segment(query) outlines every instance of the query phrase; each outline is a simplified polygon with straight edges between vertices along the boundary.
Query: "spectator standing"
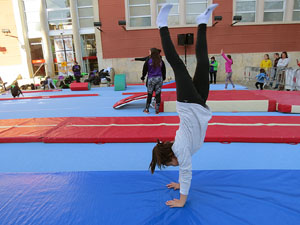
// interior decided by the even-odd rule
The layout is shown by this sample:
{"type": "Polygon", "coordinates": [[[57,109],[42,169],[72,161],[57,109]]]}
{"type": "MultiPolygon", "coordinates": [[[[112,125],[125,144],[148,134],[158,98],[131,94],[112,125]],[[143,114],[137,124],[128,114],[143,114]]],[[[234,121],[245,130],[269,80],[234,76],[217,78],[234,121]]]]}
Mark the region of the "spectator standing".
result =
{"type": "Polygon", "coordinates": [[[216,80],[218,67],[218,62],[216,61],[214,55],[212,58],[211,56],[210,67],[210,83],[212,83],[216,84],[216,80]]]}
{"type": "Polygon", "coordinates": [[[276,80],[277,72],[277,65],[280,58],[280,57],[279,53],[274,53],[274,58],[273,69],[271,71],[271,76],[270,76],[272,80],[271,79],[270,86],[271,87],[272,87],[274,79],[275,80],[276,80]]]}
{"type": "Polygon", "coordinates": [[[278,62],[277,65],[277,75],[278,73],[277,81],[276,85],[274,89],[277,89],[279,86],[279,84],[284,85],[284,74],[285,70],[288,66],[290,59],[289,60],[288,55],[286,51],[284,51],[283,53],[282,51],[281,57],[278,62]]]}
{"type": "Polygon", "coordinates": [[[265,70],[266,74],[270,75],[269,74],[272,66],[272,63],[270,59],[269,54],[265,54],[264,57],[265,58],[261,61],[260,66],[260,68],[265,70]]]}
{"type": "Polygon", "coordinates": [[[75,78],[77,83],[80,83],[81,73],[81,68],[79,64],[78,66],[78,62],[75,61],[75,64],[72,68],[72,72],[73,70],[74,76],[75,78]]]}

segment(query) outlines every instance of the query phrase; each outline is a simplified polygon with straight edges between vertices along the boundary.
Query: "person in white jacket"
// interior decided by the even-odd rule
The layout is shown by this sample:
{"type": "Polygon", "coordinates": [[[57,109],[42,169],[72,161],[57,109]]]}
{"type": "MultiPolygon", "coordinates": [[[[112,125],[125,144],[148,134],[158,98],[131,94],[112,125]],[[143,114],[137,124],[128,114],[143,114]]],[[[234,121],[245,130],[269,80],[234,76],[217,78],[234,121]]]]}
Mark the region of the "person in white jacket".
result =
{"type": "Polygon", "coordinates": [[[277,79],[276,86],[273,88],[276,89],[279,87],[279,84],[283,84],[284,82],[284,78],[283,80],[284,76],[284,71],[288,66],[290,59],[289,60],[288,55],[286,51],[284,51],[283,53],[282,51],[281,57],[278,62],[277,65],[277,79]]]}
{"type": "Polygon", "coordinates": [[[289,60],[287,52],[282,52],[281,57],[278,62],[277,67],[285,68],[288,67],[289,61],[291,60],[289,60]]]}
{"type": "Polygon", "coordinates": [[[160,168],[166,166],[179,166],[179,183],[171,183],[166,186],[169,188],[180,189],[180,199],[174,199],[166,202],[166,205],[173,207],[182,207],[185,205],[191,184],[192,174],[192,155],[199,150],[204,141],[209,120],[211,119],[212,114],[206,103],[209,91],[209,63],[206,36],[206,27],[209,19],[213,11],[219,4],[213,4],[206,9],[206,11],[197,17],[198,31],[196,45],[196,51],[197,65],[195,74],[193,80],[190,76],[185,65],[178,55],[172,42],[167,25],[168,16],[173,4],[165,4],[161,9],[157,19],[157,24],[159,28],[163,49],[167,60],[171,66],[175,74],[177,98],[176,106],[180,119],[179,129],[177,130],[174,142],[162,142],[158,141],[157,145],[153,149],[152,156],[152,160],[149,167],[153,174],[157,165],[160,168]]]}

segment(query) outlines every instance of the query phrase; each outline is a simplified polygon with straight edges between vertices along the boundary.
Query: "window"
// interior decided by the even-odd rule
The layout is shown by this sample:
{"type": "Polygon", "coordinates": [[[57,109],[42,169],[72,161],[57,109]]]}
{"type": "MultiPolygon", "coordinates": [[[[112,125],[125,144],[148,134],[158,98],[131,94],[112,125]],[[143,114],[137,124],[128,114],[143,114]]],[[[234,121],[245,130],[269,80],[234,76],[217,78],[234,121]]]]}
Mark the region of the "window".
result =
{"type": "Polygon", "coordinates": [[[265,0],[264,3],[264,22],[277,21],[283,21],[284,17],[285,5],[285,0],[265,0]]]}
{"type": "Polygon", "coordinates": [[[166,3],[171,3],[173,4],[173,8],[172,8],[170,13],[169,14],[168,21],[168,25],[171,26],[178,25],[179,23],[179,4],[178,0],[157,0],[157,14],[158,14],[163,4],[164,5],[166,3]]]}
{"type": "Polygon", "coordinates": [[[195,24],[196,22],[196,18],[200,13],[204,12],[207,7],[208,0],[186,0],[186,24],[195,24]]]}
{"type": "Polygon", "coordinates": [[[92,0],[77,0],[78,14],[79,20],[79,24],[80,28],[93,27],[94,18],[93,13],[93,7],[92,0]]]}
{"type": "Polygon", "coordinates": [[[81,42],[83,58],[83,69],[88,72],[98,69],[98,64],[96,54],[96,45],[95,34],[83,34],[85,35],[81,35],[81,42]]]}
{"type": "Polygon", "coordinates": [[[242,17],[242,21],[240,22],[255,22],[256,18],[256,0],[237,0],[236,3],[235,15],[243,16],[242,17]]]}
{"type": "Polygon", "coordinates": [[[293,21],[300,21],[300,0],[294,0],[294,4],[293,17],[293,21]]]}
{"type": "Polygon", "coordinates": [[[77,3],[78,7],[83,6],[92,6],[93,5],[92,0],[77,0],[77,3]]]}
{"type": "Polygon", "coordinates": [[[41,35],[40,12],[40,1],[38,0],[25,0],[27,1],[23,1],[25,11],[25,15],[28,32],[29,37],[32,38],[40,37],[41,35]]]}
{"type": "Polygon", "coordinates": [[[128,0],[128,5],[129,19],[129,23],[130,27],[138,27],[151,26],[151,13],[150,0],[128,0]]]}
{"type": "Polygon", "coordinates": [[[68,0],[46,0],[49,28],[51,30],[59,30],[72,29],[72,22],[69,5],[70,7],[70,5],[68,0]]]}
{"type": "Polygon", "coordinates": [[[70,6],[69,0],[46,0],[47,9],[56,9],[69,8],[70,6]]]}

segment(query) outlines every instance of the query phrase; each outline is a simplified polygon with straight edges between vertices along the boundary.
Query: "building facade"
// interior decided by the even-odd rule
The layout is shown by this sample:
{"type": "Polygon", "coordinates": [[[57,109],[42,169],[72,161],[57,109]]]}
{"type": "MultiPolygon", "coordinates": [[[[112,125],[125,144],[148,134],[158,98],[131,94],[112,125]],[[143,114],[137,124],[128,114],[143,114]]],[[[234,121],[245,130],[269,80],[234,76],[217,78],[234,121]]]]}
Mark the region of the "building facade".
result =
{"type": "Polygon", "coordinates": [[[94,26],[94,22],[99,22],[99,8],[97,0],[5,0],[0,2],[3,6],[1,9],[4,21],[1,26],[2,30],[10,30],[10,36],[2,32],[2,37],[12,41],[12,34],[16,36],[14,46],[7,46],[2,42],[3,47],[10,53],[15,56],[14,62],[10,62],[7,54],[3,53],[2,58],[0,76],[6,81],[14,80],[20,73],[23,78],[29,78],[37,75],[46,76],[65,75],[72,74],[72,66],[76,60],[81,66],[84,73],[98,68],[98,59],[102,58],[101,51],[101,39],[100,32],[94,26]],[[2,68],[8,65],[13,65],[4,72],[2,68]],[[6,24],[13,18],[12,24],[6,24]],[[5,12],[10,11],[8,16],[5,12]]]}
{"type": "MultiPolygon", "coordinates": [[[[274,52],[278,52],[287,51],[291,60],[289,66],[296,66],[296,58],[300,58],[300,0],[173,0],[169,1],[163,0],[99,0],[100,19],[102,23],[102,31],[101,35],[103,50],[103,64],[114,67],[117,72],[125,72],[128,76],[129,82],[138,82],[141,75],[142,66],[140,62],[131,62],[130,59],[136,57],[146,56],[150,47],[156,47],[161,48],[159,34],[155,23],[158,11],[163,3],[168,2],[172,2],[174,6],[171,12],[169,20],[170,33],[178,53],[184,58],[184,47],[177,44],[177,34],[193,33],[196,40],[196,30],[195,17],[200,13],[204,11],[208,4],[214,3],[218,3],[219,7],[214,11],[212,20],[209,25],[207,33],[208,47],[209,54],[215,56],[220,63],[218,77],[218,81],[224,81],[225,76],[224,61],[220,56],[221,49],[224,49],[225,53],[231,54],[234,61],[233,67],[235,80],[240,80],[244,75],[244,70],[245,66],[259,66],[264,54],[269,53],[272,59],[274,52]],[[231,26],[234,21],[232,16],[241,15],[243,20],[231,26]],[[222,20],[214,26],[214,16],[222,16],[222,20]],[[119,20],[126,20],[126,29],[117,24],[119,20]]],[[[187,66],[191,74],[194,72],[196,63],[194,53],[195,45],[187,46],[187,66]]],[[[173,77],[172,70],[167,64],[168,77],[173,77]]]]}
{"type": "MultiPolygon", "coordinates": [[[[210,3],[216,3],[220,5],[214,12],[208,27],[207,36],[209,54],[215,56],[220,65],[219,67],[218,80],[223,81],[225,76],[224,61],[220,56],[221,49],[232,55],[234,62],[233,67],[235,80],[242,79],[245,66],[258,66],[265,53],[272,55],[276,52],[288,51],[290,60],[290,66],[296,66],[296,59],[300,57],[300,0],[1,0],[0,5],[1,16],[0,53],[0,76],[6,81],[14,80],[19,75],[26,79],[35,75],[50,76],[72,74],[71,69],[75,59],[82,67],[83,72],[109,67],[113,67],[116,73],[126,73],[128,82],[133,83],[140,82],[142,67],[141,62],[132,62],[131,58],[147,56],[149,48],[155,47],[161,48],[159,33],[155,23],[160,7],[166,2],[172,2],[174,6],[170,14],[169,25],[172,38],[178,52],[184,61],[186,50],[187,69],[193,74],[196,64],[194,43],[185,47],[178,44],[178,34],[193,33],[196,40],[196,28],[195,19],[210,3]],[[242,16],[242,20],[235,24],[234,16],[242,16]],[[215,24],[215,16],[221,16],[222,20],[215,24]]],[[[172,80],[173,72],[167,62],[167,77],[172,80]]]]}

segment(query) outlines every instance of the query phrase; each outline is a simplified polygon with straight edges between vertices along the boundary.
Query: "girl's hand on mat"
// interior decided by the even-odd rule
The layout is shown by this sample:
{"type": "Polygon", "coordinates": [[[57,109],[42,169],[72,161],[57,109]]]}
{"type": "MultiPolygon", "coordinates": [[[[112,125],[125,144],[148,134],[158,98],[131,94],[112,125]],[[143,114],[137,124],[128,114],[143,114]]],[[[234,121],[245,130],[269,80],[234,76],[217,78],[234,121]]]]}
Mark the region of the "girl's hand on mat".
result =
{"type": "Polygon", "coordinates": [[[173,182],[171,183],[166,185],[169,189],[174,188],[172,189],[176,190],[180,189],[180,184],[178,183],[173,182]]]}
{"type": "Polygon", "coordinates": [[[174,200],[170,200],[166,202],[166,205],[171,207],[169,208],[179,207],[183,207],[185,205],[185,201],[177,199],[172,199],[174,200]]]}

